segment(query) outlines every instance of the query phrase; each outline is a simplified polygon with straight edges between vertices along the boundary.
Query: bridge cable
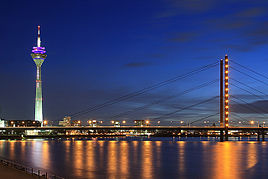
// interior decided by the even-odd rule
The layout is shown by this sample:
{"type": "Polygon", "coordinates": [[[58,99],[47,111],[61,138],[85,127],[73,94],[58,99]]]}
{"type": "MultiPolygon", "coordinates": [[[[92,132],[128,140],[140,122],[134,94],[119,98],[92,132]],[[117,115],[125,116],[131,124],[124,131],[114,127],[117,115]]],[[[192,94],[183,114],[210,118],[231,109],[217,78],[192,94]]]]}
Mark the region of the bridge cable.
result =
{"type": "Polygon", "coordinates": [[[177,76],[167,80],[161,82],[156,84],[142,89],[135,92],[130,93],[119,97],[105,102],[103,104],[97,105],[94,106],[76,113],[71,114],[70,116],[72,117],[76,117],[80,115],[83,115],[90,112],[98,110],[107,106],[112,105],[116,103],[120,102],[133,97],[143,94],[148,91],[161,87],[168,84],[173,83],[177,81],[193,75],[199,73],[216,66],[217,64],[218,66],[218,62],[217,62],[215,63],[214,63],[207,65],[201,67],[185,74],[177,76]]]}
{"type": "Polygon", "coordinates": [[[244,91],[254,96],[263,100],[265,99],[261,96],[254,94],[254,93],[240,87],[232,83],[229,84],[233,86],[234,86],[239,89],[244,91]]]}
{"type": "MultiPolygon", "coordinates": [[[[265,118],[266,116],[265,117],[264,113],[268,113],[266,111],[263,113],[262,111],[261,113],[257,111],[260,111],[260,108],[259,108],[254,105],[250,104],[243,100],[234,96],[231,97],[237,99],[235,100],[240,100],[241,101],[249,106],[251,106],[251,108],[247,107],[248,109],[250,109],[255,112],[264,116],[265,118]]],[[[245,107],[247,106],[241,105],[244,107],[245,107]]]]}
{"type": "Polygon", "coordinates": [[[236,68],[230,66],[230,68],[240,73],[253,79],[268,86],[268,83],[267,83],[252,76],[246,73],[236,69],[236,68]]]}
{"type": "Polygon", "coordinates": [[[268,95],[257,89],[246,84],[235,79],[231,78],[230,80],[232,81],[232,80],[247,87],[262,94],[266,96],[268,96],[268,95]]]}
{"type": "MultiPolygon", "coordinates": [[[[248,121],[248,119],[247,119],[243,117],[242,117],[234,112],[232,112],[231,115],[234,116],[232,115],[236,116],[241,119],[244,120],[248,121]]],[[[240,104],[241,103],[235,102],[236,104],[240,104]]],[[[233,117],[232,116],[232,118],[233,118],[233,117]]]]}
{"type": "Polygon", "coordinates": [[[241,67],[256,74],[268,80],[268,77],[267,76],[260,73],[252,69],[238,63],[234,61],[231,62],[233,63],[240,66],[241,67]]]}
{"type": "MultiPolygon", "coordinates": [[[[259,98],[263,100],[266,100],[264,98],[258,95],[256,95],[253,93],[249,91],[237,86],[238,85],[232,84],[234,86],[250,94],[259,98]]],[[[264,109],[260,107],[256,107],[256,106],[252,104],[248,104],[254,106],[255,106],[256,109],[261,110],[265,113],[268,113],[268,111],[267,111],[264,109]]]]}
{"type": "Polygon", "coordinates": [[[191,122],[190,124],[192,124],[196,122],[202,121],[208,118],[215,116],[219,114],[219,111],[218,113],[207,116],[199,119],[191,122]]]}
{"type": "Polygon", "coordinates": [[[206,103],[213,100],[214,99],[218,98],[220,96],[216,96],[208,99],[197,103],[186,107],[184,107],[178,110],[172,111],[174,112],[167,113],[155,118],[152,118],[152,120],[155,120],[160,119],[164,117],[169,116],[182,111],[185,110],[186,110],[193,107],[198,106],[198,105],[206,103]]]}
{"type": "Polygon", "coordinates": [[[211,80],[213,81],[207,82],[202,84],[186,90],[178,94],[169,96],[165,98],[155,101],[149,104],[144,105],[140,107],[138,107],[132,110],[129,110],[125,112],[120,113],[111,117],[112,119],[124,116],[129,114],[130,113],[145,109],[156,104],[158,104],[179,96],[181,96],[191,92],[208,86],[217,82],[219,80],[217,79],[215,80],[211,80]]]}
{"type": "MultiPolygon", "coordinates": [[[[250,120],[243,117],[241,117],[241,116],[236,113],[238,112],[231,112],[231,115],[234,116],[232,115],[236,116],[241,119],[247,121],[248,121],[250,120]]],[[[232,102],[234,102],[239,105],[240,105],[242,104],[232,100],[232,102]]],[[[244,107],[246,109],[253,110],[245,106],[241,106],[244,107]]],[[[263,113],[259,113],[257,114],[261,114],[263,113]]],[[[267,116],[262,115],[265,117],[267,116]]],[[[243,120],[242,123],[244,123],[243,120]]],[[[232,118],[234,117],[230,117],[232,118]]],[[[248,124],[247,122],[246,124],[248,124]]]]}

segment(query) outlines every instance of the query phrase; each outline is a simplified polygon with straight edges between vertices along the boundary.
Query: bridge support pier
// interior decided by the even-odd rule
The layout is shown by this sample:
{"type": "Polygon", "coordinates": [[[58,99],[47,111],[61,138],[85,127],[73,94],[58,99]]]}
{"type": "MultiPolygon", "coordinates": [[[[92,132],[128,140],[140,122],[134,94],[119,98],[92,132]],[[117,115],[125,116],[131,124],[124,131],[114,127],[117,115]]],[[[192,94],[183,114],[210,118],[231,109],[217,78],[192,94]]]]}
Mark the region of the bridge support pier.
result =
{"type": "Polygon", "coordinates": [[[262,130],[262,141],[265,141],[265,132],[266,131],[262,130]]]}
{"type": "Polygon", "coordinates": [[[220,142],[223,142],[224,141],[223,130],[220,130],[220,142]]]}
{"type": "Polygon", "coordinates": [[[257,141],[260,141],[260,130],[258,130],[257,133],[257,141]]]}
{"type": "Polygon", "coordinates": [[[225,131],[225,141],[228,141],[228,128],[226,128],[225,131]]]}

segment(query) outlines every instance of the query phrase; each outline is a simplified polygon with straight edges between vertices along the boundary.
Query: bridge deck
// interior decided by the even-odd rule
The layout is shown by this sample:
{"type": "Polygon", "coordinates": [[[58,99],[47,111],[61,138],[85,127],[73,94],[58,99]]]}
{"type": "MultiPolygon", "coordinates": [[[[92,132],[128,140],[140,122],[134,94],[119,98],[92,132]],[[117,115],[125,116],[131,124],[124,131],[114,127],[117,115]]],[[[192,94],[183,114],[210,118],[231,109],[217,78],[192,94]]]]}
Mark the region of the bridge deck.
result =
{"type": "MultiPolygon", "coordinates": [[[[222,130],[226,129],[224,127],[214,126],[122,126],[118,127],[114,126],[99,126],[95,127],[87,126],[75,126],[65,127],[51,126],[48,126],[44,127],[0,127],[0,130],[47,130],[62,130],[60,129],[67,130],[92,130],[101,129],[105,130],[106,129],[110,130],[112,129],[119,130],[117,129],[128,130],[143,130],[147,129],[156,130],[156,129],[163,130],[222,130]]],[[[232,130],[268,130],[268,127],[230,127],[227,129],[232,130]]]]}

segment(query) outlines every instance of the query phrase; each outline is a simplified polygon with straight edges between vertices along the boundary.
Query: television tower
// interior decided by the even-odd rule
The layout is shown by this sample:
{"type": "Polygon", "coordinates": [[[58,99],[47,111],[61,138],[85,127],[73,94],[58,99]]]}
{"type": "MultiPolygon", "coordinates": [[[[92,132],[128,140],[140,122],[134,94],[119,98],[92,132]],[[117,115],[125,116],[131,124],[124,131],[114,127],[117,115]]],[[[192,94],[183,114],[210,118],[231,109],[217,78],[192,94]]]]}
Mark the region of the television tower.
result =
{"type": "Polygon", "coordinates": [[[41,47],[40,32],[40,26],[38,26],[38,34],[37,43],[37,47],[33,47],[32,53],[31,55],[36,65],[37,70],[36,79],[36,89],[35,108],[35,121],[39,121],[41,124],[42,127],[43,125],[43,121],[42,102],[42,93],[41,74],[41,68],[42,64],[47,56],[46,54],[45,47],[41,47]]]}

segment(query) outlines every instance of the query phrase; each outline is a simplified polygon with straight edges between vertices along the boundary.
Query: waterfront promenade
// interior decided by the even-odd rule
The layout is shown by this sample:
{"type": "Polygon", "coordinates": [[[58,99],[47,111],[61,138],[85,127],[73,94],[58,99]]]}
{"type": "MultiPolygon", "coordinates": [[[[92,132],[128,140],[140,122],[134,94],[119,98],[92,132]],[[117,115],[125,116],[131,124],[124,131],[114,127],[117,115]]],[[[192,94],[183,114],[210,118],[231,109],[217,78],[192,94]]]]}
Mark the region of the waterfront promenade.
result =
{"type": "Polygon", "coordinates": [[[4,166],[3,164],[0,164],[0,168],[1,178],[10,179],[37,179],[38,177],[24,172],[8,166],[4,166]]]}

